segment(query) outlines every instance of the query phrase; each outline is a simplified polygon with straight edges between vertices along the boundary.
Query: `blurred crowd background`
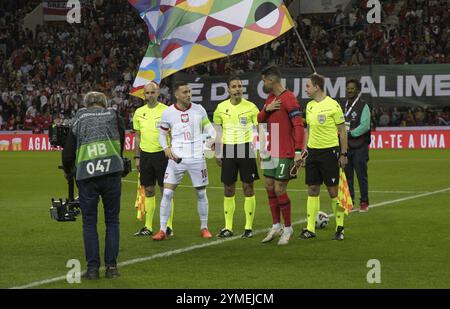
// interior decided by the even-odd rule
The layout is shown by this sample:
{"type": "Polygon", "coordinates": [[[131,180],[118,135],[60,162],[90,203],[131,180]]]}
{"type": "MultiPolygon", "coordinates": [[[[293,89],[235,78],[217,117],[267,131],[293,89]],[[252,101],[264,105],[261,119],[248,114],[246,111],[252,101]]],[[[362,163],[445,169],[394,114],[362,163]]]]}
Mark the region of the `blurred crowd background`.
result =
{"type": "MultiPolygon", "coordinates": [[[[0,8],[0,130],[31,130],[37,133],[43,132],[53,123],[63,123],[68,121],[82,105],[82,97],[87,91],[94,89],[105,92],[109,99],[109,104],[121,113],[130,129],[134,111],[143,101],[128,94],[148,43],[146,26],[132,7],[123,0],[109,0],[95,8],[88,0],[84,5],[82,24],[76,26],[66,23],[47,23],[43,26],[38,26],[34,32],[22,26],[22,18],[42,1],[10,0],[1,0],[0,8]]],[[[431,64],[450,63],[449,0],[393,0],[382,2],[382,24],[367,24],[365,18],[367,10],[365,1],[354,1],[351,9],[345,13],[339,8],[334,14],[320,14],[300,15],[296,20],[301,35],[316,67],[327,66],[338,67],[384,64],[431,64]]],[[[186,72],[199,75],[224,75],[257,72],[269,64],[275,64],[283,68],[307,67],[298,41],[292,30],[284,35],[265,45],[244,53],[191,67],[186,72]]],[[[437,126],[450,125],[450,108],[433,109],[424,105],[423,107],[405,108],[394,107],[389,108],[373,107],[372,122],[374,126],[437,126]]],[[[171,100],[169,88],[163,81],[161,85],[161,101],[170,105],[171,100]]]]}

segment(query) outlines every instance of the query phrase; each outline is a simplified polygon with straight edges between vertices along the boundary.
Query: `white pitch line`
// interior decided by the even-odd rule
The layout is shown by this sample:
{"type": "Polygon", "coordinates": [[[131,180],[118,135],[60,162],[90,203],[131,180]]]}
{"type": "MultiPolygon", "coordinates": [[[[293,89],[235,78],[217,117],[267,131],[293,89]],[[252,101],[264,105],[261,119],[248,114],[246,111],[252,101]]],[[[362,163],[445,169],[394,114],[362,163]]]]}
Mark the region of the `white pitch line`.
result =
{"type": "MultiPolygon", "coordinates": [[[[196,245],[160,253],[145,257],[132,259],[119,263],[118,262],[118,266],[124,266],[152,260],[159,258],[167,257],[178,254],[208,247],[218,245],[227,241],[235,240],[242,238],[239,236],[235,236],[225,239],[215,240],[207,243],[196,245]]],[[[439,190],[397,199],[378,203],[370,206],[370,208],[373,208],[405,201],[418,198],[450,191],[450,187],[443,189],[439,190]]],[[[53,278],[34,282],[21,286],[12,287],[11,289],[24,289],[38,286],[59,281],[66,279],[66,276],[62,276],[53,278]]],[[[254,235],[260,234],[268,231],[270,229],[268,228],[254,231],[254,235]]],[[[304,219],[292,223],[292,225],[296,225],[307,222],[304,219]]],[[[333,217],[335,215],[330,213],[329,217],[333,217]]],[[[102,267],[100,270],[104,269],[102,267]]]]}
{"type": "MultiPolygon", "coordinates": [[[[370,190],[369,193],[381,193],[402,194],[407,194],[422,193],[426,193],[430,191],[395,191],[389,190],[391,191],[375,190],[370,190]]],[[[307,189],[289,189],[288,187],[288,191],[295,192],[307,192],[307,189]]],[[[210,189],[219,189],[223,190],[223,187],[215,186],[209,186],[208,184],[207,188],[210,189]]],[[[137,184],[137,181],[125,180],[121,180],[124,182],[137,184]]],[[[256,187],[258,188],[254,188],[254,190],[259,191],[266,191],[266,189],[264,188],[260,188],[256,187]]],[[[180,187],[189,188],[193,188],[192,186],[186,185],[177,185],[180,187]]]]}

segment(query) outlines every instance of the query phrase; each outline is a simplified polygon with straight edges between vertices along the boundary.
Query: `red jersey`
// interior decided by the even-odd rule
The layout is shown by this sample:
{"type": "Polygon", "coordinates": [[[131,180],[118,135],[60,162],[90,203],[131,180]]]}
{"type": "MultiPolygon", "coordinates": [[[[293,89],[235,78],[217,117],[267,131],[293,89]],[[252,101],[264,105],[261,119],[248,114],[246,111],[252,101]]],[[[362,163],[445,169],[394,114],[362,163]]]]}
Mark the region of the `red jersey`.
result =
{"type": "Polygon", "coordinates": [[[51,115],[43,115],[42,117],[41,124],[43,129],[45,130],[49,129],[49,128],[52,123],[52,119],[51,115]]]}
{"type": "Polygon", "coordinates": [[[33,127],[34,118],[30,115],[25,115],[24,124],[24,129],[31,130],[33,127]]]}
{"type": "Polygon", "coordinates": [[[258,115],[258,122],[261,123],[267,122],[267,129],[269,133],[268,138],[268,149],[272,157],[281,158],[293,158],[296,150],[299,151],[304,149],[303,141],[304,137],[304,130],[301,110],[300,105],[292,91],[286,90],[277,96],[271,93],[268,97],[263,108],[258,115]],[[272,112],[266,112],[265,108],[269,104],[276,99],[281,100],[281,105],[280,109],[272,112]]]}

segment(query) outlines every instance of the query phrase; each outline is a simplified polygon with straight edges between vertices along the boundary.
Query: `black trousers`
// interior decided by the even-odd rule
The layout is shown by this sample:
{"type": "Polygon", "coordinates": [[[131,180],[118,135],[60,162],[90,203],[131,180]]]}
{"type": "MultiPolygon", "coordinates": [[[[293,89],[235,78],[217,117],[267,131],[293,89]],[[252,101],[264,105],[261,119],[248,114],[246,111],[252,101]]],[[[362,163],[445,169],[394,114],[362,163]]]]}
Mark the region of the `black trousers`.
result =
{"type": "Polygon", "coordinates": [[[368,192],[368,173],[369,149],[368,145],[361,146],[363,147],[353,149],[349,149],[348,154],[348,163],[345,168],[345,172],[350,192],[353,202],[355,202],[354,179],[354,174],[355,170],[358,179],[358,183],[360,188],[360,202],[364,202],[369,203],[368,192]]]}

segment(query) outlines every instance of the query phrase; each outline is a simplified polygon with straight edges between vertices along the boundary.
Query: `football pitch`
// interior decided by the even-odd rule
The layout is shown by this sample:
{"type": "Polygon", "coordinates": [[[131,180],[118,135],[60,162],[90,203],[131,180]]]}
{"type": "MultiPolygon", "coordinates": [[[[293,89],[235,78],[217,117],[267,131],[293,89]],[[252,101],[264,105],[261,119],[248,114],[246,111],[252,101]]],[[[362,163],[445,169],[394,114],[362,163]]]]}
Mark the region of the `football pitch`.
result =
{"type": "MultiPolygon", "coordinates": [[[[305,219],[307,193],[302,170],[298,179],[290,183],[289,188],[294,226],[294,235],[288,246],[277,246],[276,241],[268,244],[260,243],[272,222],[262,179],[255,183],[257,204],[254,226],[255,236],[249,239],[240,239],[244,226],[243,197],[238,181],[234,222],[235,237],[224,240],[215,237],[210,240],[201,239],[195,194],[187,175],[175,194],[174,236],[166,241],[156,242],[147,237],[131,236],[144,224],[136,220],[135,202],[137,174],[133,172],[122,181],[120,264],[119,269],[122,276],[113,280],[83,281],[79,284],[70,284],[64,279],[68,271],[66,264],[69,259],[78,259],[85,270],[81,216],[74,222],[57,222],[50,219],[49,210],[51,198],[67,197],[67,186],[62,171],[56,168],[60,163],[60,152],[0,152],[0,288],[24,287],[35,288],[214,288],[246,288],[250,289],[307,288],[450,288],[450,150],[375,150],[370,152],[369,173],[369,193],[371,208],[368,213],[352,213],[345,218],[345,241],[331,241],[334,229],[334,217],[330,218],[330,225],[317,233],[317,239],[300,240],[298,236],[305,219]],[[368,284],[368,260],[379,260],[381,283],[368,284]]],[[[223,190],[220,181],[220,170],[213,160],[209,160],[209,229],[215,236],[224,225],[223,208],[223,190]]],[[[104,234],[103,211],[100,203],[98,225],[102,258],[104,234]]],[[[331,214],[330,200],[323,186],[321,196],[321,210],[331,214]]],[[[153,230],[159,228],[159,211],[154,218],[153,230]]]]}

